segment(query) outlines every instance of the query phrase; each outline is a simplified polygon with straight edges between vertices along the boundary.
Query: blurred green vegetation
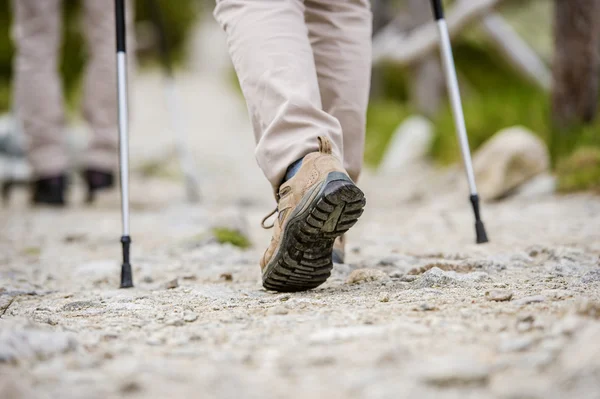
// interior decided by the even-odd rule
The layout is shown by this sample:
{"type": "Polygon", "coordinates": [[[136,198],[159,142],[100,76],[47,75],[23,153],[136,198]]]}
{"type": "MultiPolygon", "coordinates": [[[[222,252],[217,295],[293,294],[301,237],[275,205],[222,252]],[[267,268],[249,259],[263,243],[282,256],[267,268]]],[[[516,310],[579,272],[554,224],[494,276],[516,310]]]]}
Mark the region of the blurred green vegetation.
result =
{"type": "MultiPolygon", "coordinates": [[[[477,34],[476,28],[472,28],[453,43],[454,56],[460,83],[466,125],[471,148],[475,150],[496,132],[510,126],[521,125],[530,129],[547,143],[551,154],[553,166],[563,165],[555,169],[561,185],[561,189],[569,191],[593,186],[591,180],[600,178],[591,165],[599,166],[590,161],[592,148],[600,151],[600,116],[593,125],[573,127],[567,131],[557,131],[552,127],[550,95],[525,79],[477,34]],[[579,175],[578,166],[583,163],[588,168],[579,175]],[[578,151],[583,148],[583,155],[578,151]]],[[[382,159],[387,145],[398,125],[413,111],[407,94],[408,88],[408,69],[386,64],[382,71],[383,91],[371,100],[368,112],[365,162],[372,167],[376,167],[382,159]]],[[[442,108],[433,119],[435,134],[430,153],[433,160],[440,165],[447,165],[461,161],[461,157],[449,102],[445,99],[442,108]]]]}
{"type": "MultiPolygon", "coordinates": [[[[65,94],[68,104],[76,103],[86,56],[86,46],[82,35],[79,17],[81,6],[80,1],[63,1],[63,42],[60,66],[65,94]]],[[[167,39],[171,48],[173,60],[177,66],[185,60],[185,48],[193,25],[199,16],[200,8],[197,0],[157,0],[160,7],[166,29],[167,39]]],[[[12,61],[14,50],[10,32],[12,20],[10,1],[0,1],[0,8],[0,72],[0,113],[7,111],[10,107],[10,85],[12,74],[12,61]]],[[[155,30],[150,30],[150,37],[140,41],[145,43],[138,53],[138,59],[142,67],[155,65],[159,62],[155,30]]],[[[153,26],[146,23],[151,20],[150,6],[147,0],[135,0],[135,11],[136,27],[143,26],[153,26]]]]}
{"type": "Polygon", "coordinates": [[[557,166],[558,182],[558,190],[564,192],[569,192],[585,190],[593,190],[600,194],[600,148],[596,147],[583,146],[578,148],[569,156],[561,160],[557,166]]]}

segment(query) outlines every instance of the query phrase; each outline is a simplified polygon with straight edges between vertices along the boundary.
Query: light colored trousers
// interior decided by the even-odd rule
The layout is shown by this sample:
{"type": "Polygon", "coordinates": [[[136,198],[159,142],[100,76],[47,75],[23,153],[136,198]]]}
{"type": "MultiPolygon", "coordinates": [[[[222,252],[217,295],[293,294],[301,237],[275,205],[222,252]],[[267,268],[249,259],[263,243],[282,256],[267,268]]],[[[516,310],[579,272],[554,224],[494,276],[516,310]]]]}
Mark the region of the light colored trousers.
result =
{"type": "MultiPolygon", "coordinates": [[[[66,172],[69,160],[64,135],[65,116],[61,81],[58,68],[61,43],[62,0],[13,0],[14,22],[13,35],[16,49],[15,64],[14,96],[16,112],[26,137],[29,162],[38,178],[66,172]]],[[[118,165],[118,134],[116,94],[116,60],[114,0],[82,0],[83,12],[82,26],[87,45],[87,62],[83,87],[83,113],[93,132],[88,150],[84,157],[87,166],[104,171],[111,171],[118,165]]],[[[128,4],[127,14],[128,32],[128,53],[133,54],[131,33],[133,29],[132,6],[128,4]]]]}
{"type": "Polygon", "coordinates": [[[372,15],[369,0],[217,0],[214,15],[227,34],[229,51],[246,100],[257,144],[256,153],[258,164],[275,189],[279,187],[289,165],[309,153],[318,150],[317,136],[324,135],[333,142],[333,152],[343,163],[351,178],[356,181],[362,168],[364,145],[366,112],[370,84],[372,15]]]}

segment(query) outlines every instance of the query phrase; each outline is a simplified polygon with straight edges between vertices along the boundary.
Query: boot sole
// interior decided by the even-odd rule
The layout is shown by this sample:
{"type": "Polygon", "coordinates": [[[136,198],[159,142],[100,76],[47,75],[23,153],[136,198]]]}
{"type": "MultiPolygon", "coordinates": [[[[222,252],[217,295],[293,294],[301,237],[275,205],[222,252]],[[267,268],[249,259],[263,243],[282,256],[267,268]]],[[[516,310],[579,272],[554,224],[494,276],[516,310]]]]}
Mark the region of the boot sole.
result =
{"type": "Polygon", "coordinates": [[[314,187],[305,195],[291,215],[283,230],[280,243],[272,258],[263,271],[263,285],[266,289],[284,292],[294,292],[312,289],[324,283],[330,275],[333,267],[332,256],[334,240],[349,230],[357,221],[363,212],[366,201],[364,194],[351,180],[347,175],[339,172],[331,172],[321,184],[314,187]]]}

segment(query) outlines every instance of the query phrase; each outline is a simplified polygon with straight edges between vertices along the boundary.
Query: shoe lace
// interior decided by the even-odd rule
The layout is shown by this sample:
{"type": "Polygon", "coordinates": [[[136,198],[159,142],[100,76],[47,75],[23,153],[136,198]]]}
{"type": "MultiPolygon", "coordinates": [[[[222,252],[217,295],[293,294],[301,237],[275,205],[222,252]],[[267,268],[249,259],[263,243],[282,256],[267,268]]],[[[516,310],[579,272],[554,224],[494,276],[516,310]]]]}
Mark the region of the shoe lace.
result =
{"type": "Polygon", "coordinates": [[[278,207],[275,208],[275,209],[262,219],[261,226],[262,228],[267,230],[273,228],[275,224],[275,222],[276,218],[270,225],[266,225],[267,220],[269,219],[277,213],[278,213],[278,207]]]}

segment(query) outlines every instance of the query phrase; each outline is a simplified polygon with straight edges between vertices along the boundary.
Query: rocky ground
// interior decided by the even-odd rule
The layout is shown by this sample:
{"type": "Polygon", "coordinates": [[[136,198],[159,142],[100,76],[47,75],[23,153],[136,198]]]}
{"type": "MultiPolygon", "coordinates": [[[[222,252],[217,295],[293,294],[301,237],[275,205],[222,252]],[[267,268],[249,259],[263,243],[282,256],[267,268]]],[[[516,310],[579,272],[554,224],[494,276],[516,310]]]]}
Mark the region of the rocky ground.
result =
{"type": "Polygon", "coordinates": [[[158,398],[171,397],[262,398],[387,398],[410,397],[468,398],[600,398],[600,197],[588,195],[561,196],[531,193],[484,206],[484,217],[492,243],[475,246],[471,214],[461,173],[438,173],[421,166],[394,177],[366,174],[361,184],[367,194],[368,208],[349,238],[348,264],[336,267],[330,280],[319,289],[294,295],[263,291],[257,261],[270,236],[257,226],[272,205],[269,189],[252,161],[252,140],[243,105],[225,84],[217,84],[211,75],[219,70],[198,62],[190,73],[181,77],[182,104],[192,126],[203,126],[190,133],[190,145],[202,171],[204,202],[198,205],[185,204],[180,180],[169,163],[149,171],[148,161],[171,143],[164,131],[159,77],[151,74],[138,79],[135,125],[132,141],[132,225],[135,289],[119,290],[120,224],[118,194],[104,195],[93,208],[81,204],[83,195],[75,185],[69,210],[28,209],[23,192],[16,192],[10,205],[0,210],[0,398],[158,398]],[[239,228],[251,238],[253,246],[245,250],[211,240],[210,230],[215,224],[239,228]]]}

